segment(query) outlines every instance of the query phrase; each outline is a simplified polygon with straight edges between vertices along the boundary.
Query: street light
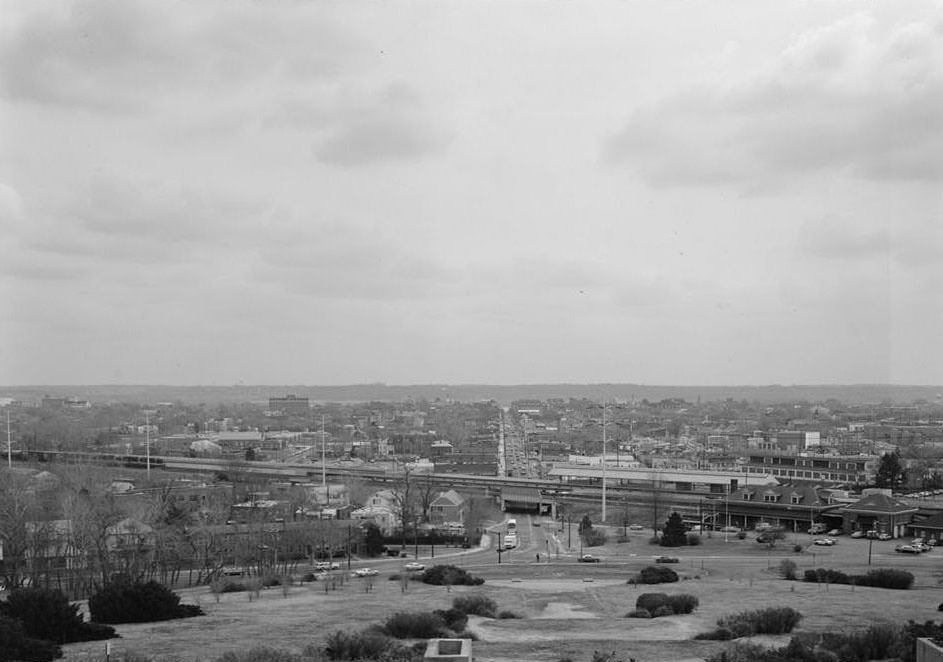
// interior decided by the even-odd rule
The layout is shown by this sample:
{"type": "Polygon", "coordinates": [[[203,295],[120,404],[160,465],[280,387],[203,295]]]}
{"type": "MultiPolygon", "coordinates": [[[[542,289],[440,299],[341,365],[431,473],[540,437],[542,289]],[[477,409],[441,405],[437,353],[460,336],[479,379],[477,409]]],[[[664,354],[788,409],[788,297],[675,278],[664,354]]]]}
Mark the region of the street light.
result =
{"type": "Polygon", "coordinates": [[[146,448],[145,447],[146,455],[146,464],[147,478],[150,479],[151,464],[150,457],[150,433],[149,416],[153,413],[157,413],[153,410],[144,410],[145,418],[146,448]]]}

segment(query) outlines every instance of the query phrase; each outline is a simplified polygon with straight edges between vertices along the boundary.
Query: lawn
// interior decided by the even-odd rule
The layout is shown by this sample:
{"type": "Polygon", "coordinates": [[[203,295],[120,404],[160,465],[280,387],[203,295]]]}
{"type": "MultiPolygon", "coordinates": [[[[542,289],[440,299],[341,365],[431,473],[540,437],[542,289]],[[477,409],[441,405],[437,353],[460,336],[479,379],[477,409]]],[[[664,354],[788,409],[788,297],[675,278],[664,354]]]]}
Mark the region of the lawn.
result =
{"type": "MultiPolygon", "coordinates": [[[[524,562],[496,565],[484,554],[454,561],[487,580],[483,586],[443,588],[412,582],[404,594],[399,583],[387,579],[393,567],[383,569],[367,592],[368,580],[350,579],[333,591],[325,592],[323,583],[268,589],[251,602],[245,593],[223,594],[218,603],[206,587],[181,591],[184,602],[200,604],[208,615],[182,621],[118,626],[121,638],[112,641],[112,654],[134,652],[155,659],[174,658],[182,662],[211,661],[225,652],[244,650],[258,644],[299,652],[306,644],[321,644],[333,630],[357,630],[380,622],[396,611],[427,611],[447,608],[457,595],[482,593],[521,616],[520,620],[471,619],[470,626],[480,639],[473,644],[478,662],[555,662],[565,657],[588,662],[593,650],[612,651],[647,662],[697,660],[730,644],[690,640],[697,633],[711,629],[718,616],[772,606],[791,606],[804,615],[797,632],[847,631],[874,623],[937,620],[940,598],[935,557],[898,558],[878,548],[874,567],[909,567],[918,578],[914,590],[903,591],[785,581],[774,572],[781,558],[793,558],[803,568],[832,567],[859,572],[868,566],[857,541],[846,541],[823,553],[793,555],[790,546],[768,551],[748,541],[710,541],[704,546],[671,551],[682,559],[674,568],[684,577],[679,583],[654,586],[628,585],[625,580],[662,550],[637,543],[592,550],[604,557],[601,564],[576,564],[572,558],[540,563],[524,562]],[[645,619],[625,619],[641,592],[691,593],[700,599],[700,607],[693,615],[645,619]]],[[[104,642],[70,644],[64,648],[66,661],[86,660],[104,653],[104,642]]]]}

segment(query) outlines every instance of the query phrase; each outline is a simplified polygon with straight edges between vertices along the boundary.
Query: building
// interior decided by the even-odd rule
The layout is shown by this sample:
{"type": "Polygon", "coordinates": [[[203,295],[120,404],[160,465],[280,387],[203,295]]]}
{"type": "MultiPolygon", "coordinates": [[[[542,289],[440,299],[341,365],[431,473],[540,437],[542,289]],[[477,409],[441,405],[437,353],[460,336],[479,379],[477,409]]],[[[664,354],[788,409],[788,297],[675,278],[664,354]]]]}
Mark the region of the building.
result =
{"type": "Polygon", "coordinates": [[[914,515],[918,512],[918,507],[892,496],[890,490],[878,489],[869,489],[863,491],[863,497],[855,503],[846,506],[843,511],[845,532],[862,531],[876,531],[880,533],[889,533],[893,538],[903,537],[911,526],[914,515]]]}
{"type": "Polygon", "coordinates": [[[746,467],[750,474],[769,474],[788,482],[803,480],[831,484],[866,484],[872,482],[881,458],[875,455],[847,455],[816,453],[786,450],[757,448],[746,451],[746,467]]]}
{"type": "Polygon", "coordinates": [[[464,523],[466,515],[466,500],[454,490],[448,490],[437,495],[435,499],[430,503],[430,520],[433,525],[440,526],[448,522],[457,523],[464,523]]]}
{"type": "Polygon", "coordinates": [[[281,397],[273,397],[269,398],[269,410],[276,411],[284,415],[290,415],[305,416],[310,413],[310,403],[309,398],[296,396],[291,394],[281,397]]]}

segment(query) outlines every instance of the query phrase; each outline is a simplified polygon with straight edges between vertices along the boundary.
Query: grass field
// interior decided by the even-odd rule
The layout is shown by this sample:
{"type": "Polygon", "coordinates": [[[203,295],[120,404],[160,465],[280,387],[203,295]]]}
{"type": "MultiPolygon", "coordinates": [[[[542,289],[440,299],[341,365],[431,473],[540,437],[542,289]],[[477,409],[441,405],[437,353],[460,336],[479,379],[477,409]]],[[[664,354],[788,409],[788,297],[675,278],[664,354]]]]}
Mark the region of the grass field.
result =
{"type": "MultiPolygon", "coordinates": [[[[411,582],[404,594],[399,582],[386,579],[401,563],[394,560],[373,563],[381,572],[368,593],[364,579],[349,579],[335,590],[325,592],[323,583],[268,589],[251,602],[245,593],[223,594],[218,602],[205,586],[180,591],[184,602],[201,604],[207,616],[163,623],[117,626],[121,638],[112,641],[112,656],[126,652],[187,662],[213,660],[225,652],[245,650],[259,643],[299,653],[306,644],[320,644],[334,630],[359,630],[400,611],[426,611],[448,608],[457,595],[482,593],[523,618],[510,620],[471,619],[470,627],[480,639],[474,643],[475,660],[498,662],[555,662],[565,657],[588,662],[594,650],[614,651],[642,662],[696,661],[730,644],[691,640],[696,633],[711,630],[718,617],[743,610],[790,605],[805,616],[796,632],[851,631],[874,623],[937,620],[941,593],[939,579],[943,564],[943,548],[917,557],[892,554],[892,544],[874,544],[872,567],[907,568],[918,577],[914,589],[903,591],[785,581],[775,571],[783,557],[795,560],[801,568],[829,567],[860,573],[867,569],[867,542],[842,539],[836,547],[794,554],[789,543],[771,551],[750,541],[714,539],[701,546],[670,551],[682,561],[673,567],[684,577],[679,583],[642,587],[625,581],[664,549],[649,546],[641,539],[591,550],[604,558],[601,564],[580,564],[567,555],[537,564],[523,549],[512,561],[497,565],[488,551],[440,559],[463,567],[487,580],[483,586],[446,588],[411,582]],[[693,615],[645,619],[625,619],[641,592],[691,593],[700,599],[700,607],[693,615]]],[[[66,645],[65,661],[92,660],[104,653],[104,641],[66,645]]]]}

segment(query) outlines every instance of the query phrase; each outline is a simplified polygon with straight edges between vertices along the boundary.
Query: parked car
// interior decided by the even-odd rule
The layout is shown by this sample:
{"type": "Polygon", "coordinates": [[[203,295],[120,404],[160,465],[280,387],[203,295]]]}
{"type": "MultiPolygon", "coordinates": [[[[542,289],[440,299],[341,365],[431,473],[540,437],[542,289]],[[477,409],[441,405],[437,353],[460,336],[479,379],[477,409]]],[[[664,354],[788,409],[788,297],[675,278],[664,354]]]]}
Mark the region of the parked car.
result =
{"type": "Polygon", "coordinates": [[[862,538],[866,537],[866,533],[860,530],[858,530],[853,532],[850,535],[851,538],[862,538]]]}
{"type": "Polygon", "coordinates": [[[379,574],[377,570],[370,568],[359,568],[352,573],[353,576],[358,577],[362,577],[375,576],[379,574]]]}
{"type": "Polygon", "coordinates": [[[895,547],[895,552],[902,553],[919,554],[920,552],[918,549],[911,545],[902,544],[895,547]]]}
{"type": "Polygon", "coordinates": [[[877,535],[877,539],[882,541],[891,540],[892,538],[891,534],[885,533],[881,533],[877,535]]]}
{"type": "Polygon", "coordinates": [[[628,526],[628,530],[633,531],[643,531],[644,529],[645,528],[641,525],[637,524],[632,524],[628,526]]]}
{"type": "Polygon", "coordinates": [[[322,571],[335,570],[340,568],[340,566],[337,562],[320,561],[315,564],[315,571],[322,571]]]}
{"type": "Polygon", "coordinates": [[[655,558],[655,563],[679,563],[679,558],[675,557],[667,556],[659,556],[655,558]]]}
{"type": "Polygon", "coordinates": [[[835,543],[835,539],[827,538],[814,539],[814,545],[823,546],[833,546],[835,543]]]}
{"type": "Polygon", "coordinates": [[[417,572],[424,571],[426,567],[425,565],[417,562],[411,562],[404,565],[403,568],[405,571],[412,572],[417,572]]]}
{"type": "Polygon", "coordinates": [[[735,526],[724,526],[719,529],[720,532],[733,533],[738,533],[740,532],[740,528],[735,526]]]}
{"type": "Polygon", "coordinates": [[[843,532],[839,529],[833,529],[829,531],[825,534],[829,537],[839,536],[843,532]]]}
{"type": "Polygon", "coordinates": [[[599,563],[600,559],[590,554],[585,554],[577,558],[578,562],[589,563],[599,563]]]}

